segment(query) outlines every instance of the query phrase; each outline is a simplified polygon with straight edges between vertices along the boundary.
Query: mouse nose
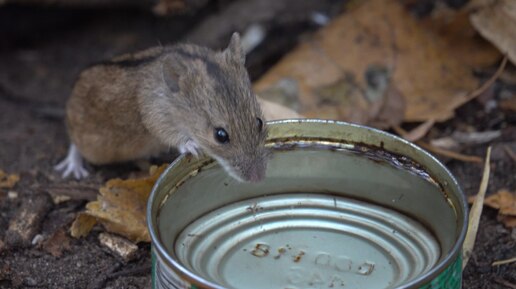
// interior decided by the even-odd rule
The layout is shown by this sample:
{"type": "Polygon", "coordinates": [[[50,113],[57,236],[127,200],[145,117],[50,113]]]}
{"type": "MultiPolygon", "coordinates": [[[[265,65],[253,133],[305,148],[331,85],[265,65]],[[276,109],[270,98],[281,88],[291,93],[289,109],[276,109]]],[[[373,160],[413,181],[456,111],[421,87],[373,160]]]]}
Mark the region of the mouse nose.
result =
{"type": "Polygon", "coordinates": [[[246,173],[245,177],[247,181],[255,183],[261,181],[265,178],[266,172],[267,161],[265,160],[259,159],[261,160],[256,161],[251,165],[246,173]]]}

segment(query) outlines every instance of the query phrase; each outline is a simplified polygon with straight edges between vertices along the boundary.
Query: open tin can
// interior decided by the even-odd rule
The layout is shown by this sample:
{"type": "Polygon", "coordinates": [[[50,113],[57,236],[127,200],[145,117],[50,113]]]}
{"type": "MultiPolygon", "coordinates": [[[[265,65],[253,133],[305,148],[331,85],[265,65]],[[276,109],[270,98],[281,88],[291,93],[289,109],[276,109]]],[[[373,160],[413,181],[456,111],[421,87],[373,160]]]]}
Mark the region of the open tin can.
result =
{"type": "Polygon", "coordinates": [[[270,122],[267,145],[273,152],[264,181],[256,184],[239,182],[233,179],[214,160],[207,158],[199,159],[186,155],[179,157],[162,175],[155,186],[149,200],[147,218],[152,241],[153,267],[153,288],[244,289],[299,289],[332,288],[359,289],[394,288],[430,288],[461,289],[461,250],[467,226],[467,207],[464,196],[457,182],[447,169],[427,152],[400,138],[378,130],[341,122],[305,119],[270,122]]]}

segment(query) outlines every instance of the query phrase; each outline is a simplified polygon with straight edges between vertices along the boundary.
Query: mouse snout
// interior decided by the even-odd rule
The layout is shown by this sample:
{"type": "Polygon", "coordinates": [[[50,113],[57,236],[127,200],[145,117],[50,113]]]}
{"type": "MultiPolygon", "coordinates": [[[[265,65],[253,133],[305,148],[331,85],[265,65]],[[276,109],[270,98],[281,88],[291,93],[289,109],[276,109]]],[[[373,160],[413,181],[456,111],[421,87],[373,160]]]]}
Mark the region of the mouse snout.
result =
{"type": "Polygon", "coordinates": [[[260,156],[255,158],[249,159],[246,162],[248,163],[245,165],[240,167],[240,176],[243,181],[256,183],[261,181],[265,178],[268,158],[260,156]]]}
{"type": "Polygon", "coordinates": [[[265,177],[266,169],[266,162],[260,162],[255,165],[256,166],[251,166],[246,176],[247,177],[247,181],[252,182],[258,182],[262,181],[265,177]]]}

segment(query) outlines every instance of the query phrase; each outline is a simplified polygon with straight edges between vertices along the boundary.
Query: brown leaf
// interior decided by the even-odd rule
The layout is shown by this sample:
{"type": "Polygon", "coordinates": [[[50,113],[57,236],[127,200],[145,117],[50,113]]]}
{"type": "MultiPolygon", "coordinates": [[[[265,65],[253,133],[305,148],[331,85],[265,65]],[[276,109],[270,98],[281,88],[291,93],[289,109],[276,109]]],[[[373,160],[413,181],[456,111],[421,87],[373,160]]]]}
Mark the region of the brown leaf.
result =
{"type": "Polygon", "coordinates": [[[65,230],[61,229],[59,229],[49,238],[45,241],[43,245],[43,249],[50,254],[55,257],[59,257],[62,255],[63,251],[71,249],[70,248],[70,240],[68,236],[66,234],[65,230]]]}
{"type": "MultiPolygon", "coordinates": [[[[502,222],[507,227],[512,228],[516,227],[516,192],[511,192],[505,189],[501,189],[496,193],[486,198],[484,203],[485,205],[498,210],[498,220],[502,222]]],[[[477,196],[473,196],[468,198],[468,202],[472,202],[477,196]]]]}
{"type": "Polygon", "coordinates": [[[424,27],[429,30],[440,36],[446,46],[447,51],[460,61],[472,68],[486,67],[494,64],[502,56],[499,50],[490,43],[481,37],[472,25],[469,18],[470,14],[470,10],[467,6],[459,10],[453,9],[445,5],[437,5],[429,17],[424,18],[421,22],[424,27]]]}
{"type": "Polygon", "coordinates": [[[487,197],[485,203],[489,206],[493,208],[498,209],[500,214],[505,215],[516,216],[516,193],[510,191],[503,189],[492,195],[487,197]]]}
{"type": "MultiPolygon", "coordinates": [[[[167,166],[163,165],[160,167],[151,167],[150,172],[150,176],[145,178],[121,180],[122,179],[113,179],[108,181],[104,186],[100,188],[100,194],[96,201],[91,202],[86,205],[86,214],[93,217],[104,226],[107,231],[122,235],[135,242],[145,241],[150,243],[150,238],[146,224],[146,203],[152,188],[157,179],[167,166]]],[[[79,236],[86,230],[77,229],[79,236]]],[[[81,217],[85,219],[88,225],[91,221],[85,217],[81,217]]],[[[76,228],[83,228],[80,224],[76,228]]]]}
{"type": "Polygon", "coordinates": [[[276,120],[283,119],[298,118],[302,117],[295,111],[285,106],[266,100],[258,98],[258,99],[266,120],[276,120]]]}
{"type": "Polygon", "coordinates": [[[77,215],[77,216],[72,225],[70,229],[70,233],[72,237],[77,238],[86,237],[97,222],[96,218],[89,215],[83,212],[82,212],[77,215]]]}
{"type": "Polygon", "coordinates": [[[479,31],[481,35],[492,43],[503,53],[507,55],[512,63],[516,65],[516,1],[512,0],[497,0],[493,4],[484,6],[478,11],[470,16],[471,21],[474,27],[479,31]]]}
{"type": "Polygon", "coordinates": [[[8,189],[13,188],[20,179],[19,175],[15,174],[8,174],[3,171],[4,170],[0,170],[0,189],[8,189]]]}
{"type": "Polygon", "coordinates": [[[516,228],[516,217],[512,216],[500,215],[498,215],[497,219],[504,224],[505,227],[510,228],[516,228]]]}
{"type": "Polygon", "coordinates": [[[513,95],[511,98],[503,100],[500,101],[499,105],[501,109],[509,111],[516,112],[516,95],[513,95]]]}
{"type": "Polygon", "coordinates": [[[443,40],[425,29],[396,1],[369,0],[364,1],[354,9],[343,14],[317,33],[311,40],[301,44],[285,57],[254,85],[258,92],[266,90],[280,81],[287,79],[295,81],[299,94],[300,113],[309,117],[335,118],[341,120],[360,119],[358,111],[370,111],[373,106],[367,94],[369,88],[375,87],[368,78],[369,72],[376,67],[382,67],[387,73],[387,85],[383,88],[392,87],[398,89],[406,104],[406,109],[403,115],[405,121],[425,121],[431,119],[438,121],[448,119],[453,115],[454,109],[468,100],[465,96],[476,87],[477,81],[473,77],[469,68],[448,51],[447,46],[443,40]],[[321,88],[330,88],[336,90],[331,94],[321,94],[321,88]]]}

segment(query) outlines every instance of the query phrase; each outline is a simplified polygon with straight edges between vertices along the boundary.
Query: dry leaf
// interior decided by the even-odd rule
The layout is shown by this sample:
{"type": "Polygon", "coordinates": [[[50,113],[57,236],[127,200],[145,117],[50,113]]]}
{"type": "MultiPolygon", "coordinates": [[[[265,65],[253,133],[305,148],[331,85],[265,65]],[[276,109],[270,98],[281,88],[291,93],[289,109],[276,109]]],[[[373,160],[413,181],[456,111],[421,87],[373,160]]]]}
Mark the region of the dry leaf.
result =
{"type": "Polygon", "coordinates": [[[492,43],[503,53],[507,55],[512,63],[516,65],[516,1],[512,0],[496,0],[493,4],[484,6],[478,11],[470,16],[471,21],[474,27],[478,30],[480,34],[492,43]]]}
{"type": "Polygon", "coordinates": [[[66,233],[63,229],[59,229],[48,239],[44,242],[43,247],[44,250],[52,255],[52,256],[57,257],[61,257],[63,251],[71,249],[70,248],[70,240],[66,233]]]}
{"type": "Polygon", "coordinates": [[[449,52],[443,40],[427,31],[396,1],[370,0],[361,4],[337,18],[315,35],[312,40],[303,43],[285,57],[254,85],[257,92],[265,91],[279,82],[286,79],[294,81],[299,93],[300,113],[309,117],[336,118],[342,120],[356,119],[356,111],[372,108],[366,93],[371,86],[367,74],[376,67],[381,67],[388,72],[388,86],[396,88],[405,99],[406,107],[403,120],[409,121],[444,120],[451,117],[455,108],[467,101],[466,94],[475,88],[477,81],[473,78],[470,69],[449,52]],[[330,88],[336,90],[331,94],[321,94],[321,88],[330,88]],[[331,104],[340,106],[334,108],[331,104]]]}
{"type": "Polygon", "coordinates": [[[516,193],[512,193],[505,189],[502,189],[495,194],[488,197],[485,202],[487,205],[493,208],[498,209],[500,214],[505,215],[516,216],[516,193]]]}
{"type": "Polygon", "coordinates": [[[289,108],[279,104],[269,101],[258,98],[258,102],[259,102],[261,107],[264,114],[265,119],[270,121],[271,120],[287,119],[294,118],[301,118],[301,116],[295,111],[289,108]]]}
{"type": "Polygon", "coordinates": [[[481,37],[472,25],[469,18],[471,10],[466,7],[459,10],[452,9],[442,3],[436,6],[429,17],[424,18],[421,22],[423,26],[441,37],[447,47],[447,51],[462,62],[472,68],[487,67],[494,64],[502,56],[499,50],[490,43],[481,37]]]}
{"type": "MultiPolygon", "coordinates": [[[[496,209],[498,209],[498,220],[502,222],[507,227],[512,228],[516,227],[516,192],[511,192],[505,189],[501,189],[496,193],[486,198],[484,204],[489,207],[496,209]]],[[[475,196],[468,198],[468,201],[471,202],[477,197],[475,196]]]]}
{"type": "Polygon", "coordinates": [[[83,212],[82,212],[77,215],[77,216],[72,225],[70,229],[70,233],[72,237],[77,238],[86,237],[97,222],[96,218],[89,215],[83,212]]]}
{"type": "Polygon", "coordinates": [[[500,101],[499,105],[502,110],[513,111],[511,112],[516,112],[516,95],[513,95],[511,98],[503,100],[500,101]]]}
{"type": "Polygon", "coordinates": [[[100,223],[104,226],[107,231],[122,235],[135,242],[145,241],[150,243],[150,238],[146,224],[146,206],[149,195],[154,184],[167,165],[163,165],[157,169],[155,166],[150,168],[150,176],[145,178],[121,180],[122,179],[113,179],[108,181],[104,186],[100,188],[100,194],[96,200],[87,204],[85,216],[80,214],[72,226],[73,236],[82,236],[86,230],[84,230],[92,227],[91,219],[86,216],[94,217],[100,223]]]}
{"type": "Polygon", "coordinates": [[[13,188],[20,179],[19,175],[15,174],[8,174],[6,173],[2,170],[0,170],[0,189],[8,189],[13,188]]]}

